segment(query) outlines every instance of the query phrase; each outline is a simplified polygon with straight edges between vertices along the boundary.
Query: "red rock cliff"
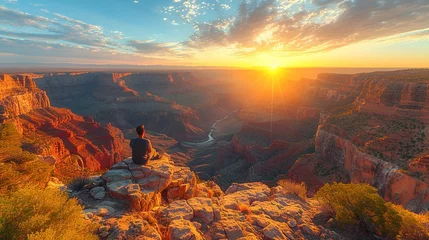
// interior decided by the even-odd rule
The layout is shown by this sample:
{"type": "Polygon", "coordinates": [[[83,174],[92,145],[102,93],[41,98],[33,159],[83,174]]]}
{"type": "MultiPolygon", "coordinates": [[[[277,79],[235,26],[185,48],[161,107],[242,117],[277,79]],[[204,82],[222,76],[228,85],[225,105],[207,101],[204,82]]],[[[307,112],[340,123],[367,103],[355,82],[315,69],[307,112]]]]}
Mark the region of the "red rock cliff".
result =
{"type": "Polygon", "coordinates": [[[44,91],[40,90],[29,76],[20,76],[0,75],[0,123],[13,122],[23,134],[31,138],[44,142],[44,146],[30,146],[29,148],[38,154],[47,156],[51,155],[55,157],[57,162],[71,154],[79,155],[83,160],[86,168],[90,170],[94,171],[109,167],[123,158],[122,154],[124,137],[120,130],[109,125],[103,126],[88,117],[84,117],[74,114],[69,109],[51,107],[49,99],[44,91]]]}
{"type": "Polygon", "coordinates": [[[386,200],[397,204],[401,204],[413,211],[421,211],[429,206],[429,201],[428,184],[415,178],[409,176],[398,171],[398,167],[366,153],[361,152],[352,142],[327,131],[318,129],[316,140],[316,153],[319,158],[324,161],[328,161],[339,167],[344,168],[347,172],[352,183],[366,183],[374,186],[378,188],[381,194],[386,200]]]}

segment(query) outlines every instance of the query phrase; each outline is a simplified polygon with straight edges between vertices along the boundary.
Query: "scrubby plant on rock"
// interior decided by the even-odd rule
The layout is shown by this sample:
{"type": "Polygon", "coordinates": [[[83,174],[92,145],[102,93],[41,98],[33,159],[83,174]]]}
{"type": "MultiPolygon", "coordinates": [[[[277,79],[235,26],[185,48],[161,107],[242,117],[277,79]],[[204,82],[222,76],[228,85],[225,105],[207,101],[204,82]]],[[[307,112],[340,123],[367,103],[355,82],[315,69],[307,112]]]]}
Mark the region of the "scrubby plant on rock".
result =
{"type": "Polygon", "coordinates": [[[92,233],[94,226],[85,220],[82,215],[82,208],[75,199],[70,199],[63,193],[55,189],[48,189],[42,190],[29,188],[25,188],[12,193],[8,196],[4,196],[0,198],[0,239],[56,239],[60,240],[73,239],[77,240],[82,239],[97,239],[92,233]]]}
{"type": "Polygon", "coordinates": [[[315,197],[323,203],[327,205],[332,209],[338,224],[343,227],[348,226],[359,226],[365,230],[390,239],[429,239],[429,222],[428,218],[408,211],[399,206],[385,202],[378,194],[376,188],[365,184],[351,184],[335,183],[331,185],[327,184],[316,193],[315,197]]]}
{"type": "Polygon", "coordinates": [[[69,182],[68,187],[70,189],[77,192],[82,190],[91,183],[91,180],[87,177],[81,176],[79,176],[74,178],[69,182]]]}
{"type": "Polygon", "coordinates": [[[21,150],[21,136],[17,131],[14,125],[10,124],[0,124],[0,194],[4,194],[28,186],[32,186],[43,187],[48,182],[52,172],[52,167],[47,163],[37,158],[37,156],[29,152],[21,150]]]}
{"type": "Polygon", "coordinates": [[[290,180],[283,179],[278,181],[278,185],[281,186],[285,193],[290,193],[295,195],[304,200],[307,198],[307,188],[305,184],[303,183],[298,183],[290,181],[290,180]]]}

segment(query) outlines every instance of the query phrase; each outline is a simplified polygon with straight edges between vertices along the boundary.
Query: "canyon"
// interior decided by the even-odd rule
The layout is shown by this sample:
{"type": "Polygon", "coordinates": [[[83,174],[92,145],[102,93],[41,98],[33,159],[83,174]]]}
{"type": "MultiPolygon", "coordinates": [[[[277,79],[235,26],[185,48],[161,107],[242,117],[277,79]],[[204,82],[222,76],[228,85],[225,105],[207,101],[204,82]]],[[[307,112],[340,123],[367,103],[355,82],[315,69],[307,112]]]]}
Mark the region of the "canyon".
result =
{"type": "Polygon", "coordinates": [[[62,108],[52,107],[46,92],[38,88],[31,76],[25,75],[16,75],[14,76],[4,74],[0,76],[0,123],[4,124],[9,123],[14,124],[17,129],[24,137],[23,148],[41,156],[50,161],[54,159],[53,164],[61,165],[61,162],[73,155],[77,156],[82,160],[78,162],[80,168],[84,168],[90,171],[97,171],[108,168],[116,162],[122,160],[122,155],[124,138],[122,132],[118,129],[109,124],[105,125],[95,122],[91,117],[83,117],[75,114],[68,109],[62,108]]]}
{"type": "MultiPolygon", "coordinates": [[[[189,166],[201,179],[214,181],[225,191],[233,182],[249,182],[260,181],[273,187],[279,179],[287,178],[308,183],[310,195],[325,183],[334,181],[368,183],[378,188],[380,193],[386,200],[401,204],[414,211],[424,211],[428,208],[427,147],[427,70],[410,70],[356,74],[340,74],[322,73],[315,79],[290,79],[271,84],[279,84],[272,93],[258,71],[237,71],[149,72],[139,73],[51,73],[37,76],[36,83],[42,90],[34,91],[34,103],[22,105],[13,110],[18,115],[27,113],[31,104],[43,109],[49,105],[49,99],[56,107],[64,107],[84,116],[80,121],[99,122],[111,129],[120,128],[128,139],[133,138],[133,128],[142,122],[152,133],[151,137],[159,150],[171,154],[173,161],[182,166],[189,166]],[[210,144],[199,144],[205,142],[210,131],[210,144]],[[275,100],[274,104],[268,97],[270,93],[275,100]],[[248,84],[249,79],[256,79],[253,84],[248,84]],[[161,140],[162,134],[166,136],[169,140],[161,140]]],[[[56,116],[45,110],[35,110],[32,116],[42,122],[46,122],[42,115],[56,116]]],[[[109,167],[118,160],[114,157],[99,166],[87,165],[95,169],[109,167]]],[[[89,151],[79,148],[83,155],[90,155],[89,151]]],[[[29,125],[28,120],[22,117],[21,124],[29,125]]],[[[25,83],[31,88],[36,89],[35,83],[25,83]]],[[[65,141],[71,150],[73,141],[65,141]]],[[[277,79],[287,79],[278,72],[277,79]]],[[[107,156],[96,156],[98,162],[107,156]]],[[[122,151],[129,154],[126,144],[122,151]]],[[[27,101],[23,94],[20,101],[27,101]]]]}
{"type": "MultiPolygon", "coordinates": [[[[257,82],[261,75],[253,71],[225,73],[199,71],[187,72],[105,73],[97,72],[0,75],[0,124],[12,124],[22,136],[21,148],[38,156],[37,161],[46,161],[54,166],[53,176],[46,188],[59,188],[82,206],[84,218],[98,226],[97,234],[100,239],[349,239],[351,234],[335,227],[335,221],[313,196],[325,183],[362,183],[374,186],[384,200],[404,207],[416,213],[426,213],[429,206],[428,100],[429,70],[401,70],[401,71],[354,74],[320,73],[316,79],[284,80],[280,72],[272,76],[282,80],[257,82]],[[135,126],[144,123],[148,132],[146,134],[161,157],[143,166],[134,164],[130,158],[129,140],[135,137],[135,126]],[[248,84],[249,79],[256,79],[257,84],[248,84]],[[291,184],[295,190],[288,189],[286,184],[291,184]],[[301,193],[292,192],[304,187],[301,193]]],[[[359,231],[351,233],[357,239],[374,239],[370,233],[359,231]]]]}

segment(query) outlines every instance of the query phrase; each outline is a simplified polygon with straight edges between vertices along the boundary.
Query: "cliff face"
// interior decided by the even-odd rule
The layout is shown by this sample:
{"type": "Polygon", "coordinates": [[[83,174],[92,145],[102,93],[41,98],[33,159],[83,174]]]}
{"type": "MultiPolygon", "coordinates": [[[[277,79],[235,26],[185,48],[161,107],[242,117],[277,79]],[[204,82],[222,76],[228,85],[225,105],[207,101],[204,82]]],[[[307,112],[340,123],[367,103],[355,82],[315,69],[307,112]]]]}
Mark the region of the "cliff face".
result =
{"type": "Polygon", "coordinates": [[[110,122],[115,126],[123,130],[133,129],[140,124],[145,124],[146,127],[154,131],[166,134],[179,140],[190,140],[202,137],[204,134],[202,129],[198,127],[198,116],[194,110],[162,97],[152,94],[160,92],[178,92],[186,82],[177,76],[165,73],[155,74],[123,74],[87,73],[79,75],[58,75],[52,74],[38,80],[40,87],[47,91],[54,105],[59,106],[66,107],[79,114],[90,116],[102,123],[106,123],[110,122]]]}
{"type": "Polygon", "coordinates": [[[13,77],[9,75],[0,75],[0,119],[13,118],[23,114],[27,113],[35,109],[45,108],[50,106],[50,101],[45,92],[37,88],[33,80],[28,76],[19,76],[13,77]]]}
{"type": "Polygon", "coordinates": [[[349,104],[341,105],[320,115],[320,121],[315,140],[316,153],[311,156],[305,156],[298,160],[288,173],[289,178],[309,183],[312,193],[325,182],[339,181],[343,182],[366,183],[377,187],[381,195],[387,200],[402,205],[416,212],[425,211],[429,205],[429,184],[427,176],[427,157],[428,153],[425,148],[428,142],[427,135],[428,114],[427,97],[429,74],[429,70],[408,70],[406,71],[384,72],[350,75],[318,75],[323,81],[332,83],[330,89],[342,89],[343,93],[349,92],[348,99],[353,100],[349,104]]]}
{"type": "Polygon", "coordinates": [[[352,142],[324,130],[318,130],[316,138],[316,153],[320,160],[329,162],[338,167],[346,169],[350,182],[355,183],[366,183],[378,188],[381,194],[386,200],[397,204],[401,204],[413,211],[421,211],[425,209],[429,206],[429,199],[428,184],[417,179],[404,174],[399,171],[398,167],[392,164],[375,157],[369,154],[361,152],[352,142]]]}
{"type": "Polygon", "coordinates": [[[123,147],[123,136],[120,130],[109,125],[105,127],[94,121],[93,119],[80,116],[73,113],[67,109],[51,107],[49,99],[44,91],[39,89],[34,82],[29,76],[17,76],[3,75],[0,79],[0,107],[2,115],[1,123],[9,122],[13,122],[29,141],[23,145],[34,153],[46,156],[54,156],[57,162],[61,162],[63,159],[71,154],[79,155],[83,160],[84,166],[90,170],[94,171],[109,167],[123,158],[121,154],[123,147]]]}

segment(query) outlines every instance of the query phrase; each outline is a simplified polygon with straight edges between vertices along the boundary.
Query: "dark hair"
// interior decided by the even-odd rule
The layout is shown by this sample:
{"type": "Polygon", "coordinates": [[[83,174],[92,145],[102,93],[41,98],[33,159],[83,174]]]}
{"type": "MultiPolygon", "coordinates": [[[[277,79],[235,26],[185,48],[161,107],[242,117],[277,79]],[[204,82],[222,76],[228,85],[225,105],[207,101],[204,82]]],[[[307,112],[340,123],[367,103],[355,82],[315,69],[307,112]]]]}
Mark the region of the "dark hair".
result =
{"type": "Polygon", "coordinates": [[[144,134],[145,130],[145,128],[143,124],[141,125],[139,125],[136,129],[137,134],[140,135],[144,134]]]}

